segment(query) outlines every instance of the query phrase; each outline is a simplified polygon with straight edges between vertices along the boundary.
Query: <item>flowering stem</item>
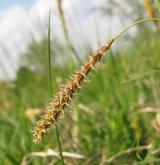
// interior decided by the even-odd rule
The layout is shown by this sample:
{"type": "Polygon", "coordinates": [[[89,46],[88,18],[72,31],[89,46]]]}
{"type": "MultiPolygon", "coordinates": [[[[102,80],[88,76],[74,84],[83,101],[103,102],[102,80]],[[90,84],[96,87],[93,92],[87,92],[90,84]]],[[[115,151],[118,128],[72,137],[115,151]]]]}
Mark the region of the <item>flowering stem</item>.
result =
{"type": "Polygon", "coordinates": [[[131,25],[127,27],[121,32],[113,38],[115,40],[121,37],[121,35],[122,35],[126,32],[131,28],[141,23],[149,21],[160,21],[160,18],[146,18],[144,19],[143,19],[134,23],[131,25]]]}

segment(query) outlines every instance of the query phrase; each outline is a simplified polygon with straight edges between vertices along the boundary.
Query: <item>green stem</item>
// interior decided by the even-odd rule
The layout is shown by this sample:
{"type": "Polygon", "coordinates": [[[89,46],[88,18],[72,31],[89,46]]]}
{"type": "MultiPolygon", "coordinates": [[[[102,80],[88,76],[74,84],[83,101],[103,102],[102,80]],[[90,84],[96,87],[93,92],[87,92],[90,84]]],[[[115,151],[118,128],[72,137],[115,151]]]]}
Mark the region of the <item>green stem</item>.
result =
{"type": "MultiPolygon", "coordinates": [[[[51,64],[51,33],[50,35],[51,31],[51,11],[49,11],[49,17],[48,32],[48,62],[49,68],[48,66],[49,72],[49,82],[50,90],[51,98],[53,93],[52,84],[52,79],[51,64]]],[[[56,128],[56,136],[58,144],[60,156],[62,165],[66,165],[64,163],[64,159],[63,155],[62,150],[60,139],[59,132],[57,125],[55,126],[56,128]]]]}
{"type": "Polygon", "coordinates": [[[160,18],[146,18],[144,19],[143,19],[134,23],[131,25],[125,28],[124,30],[114,37],[112,38],[115,40],[119,38],[120,36],[121,38],[121,34],[122,35],[131,28],[141,23],[148,21],[160,21],[160,18]]]}
{"type": "Polygon", "coordinates": [[[49,81],[50,85],[49,83],[50,89],[50,94],[52,98],[53,91],[52,86],[52,82],[51,84],[52,80],[51,65],[51,43],[50,45],[51,39],[51,34],[50,36],[51,28],[51,21],[50,23],[51,17],[51,11],[49,11],[49,16],[48,31],[48,65],[49,77],[49,81]]]}

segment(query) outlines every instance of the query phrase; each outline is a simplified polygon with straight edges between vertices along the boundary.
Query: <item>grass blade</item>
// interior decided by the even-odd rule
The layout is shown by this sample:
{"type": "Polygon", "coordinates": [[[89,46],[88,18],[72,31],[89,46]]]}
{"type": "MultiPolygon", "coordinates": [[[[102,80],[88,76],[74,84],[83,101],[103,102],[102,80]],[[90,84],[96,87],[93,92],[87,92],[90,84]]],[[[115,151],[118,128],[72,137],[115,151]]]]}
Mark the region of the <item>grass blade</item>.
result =
{"type": "MultiPolygon", "coordinates": [[[[48,64],[49,78],[49,82],[50,90],[51,98],[53,93],[52,84],[52,79],[51,64],[51,11],[49,12],[49,16],[48,31],[48,64]]],[[[58,144],[60,154],[62,165],[64,165],[64,158],[62,153],[62,149],[59,135],[59,131],[57,125],[55,126],[56,130],[55,128],[56,132],[56,136],[58,144]]]]}

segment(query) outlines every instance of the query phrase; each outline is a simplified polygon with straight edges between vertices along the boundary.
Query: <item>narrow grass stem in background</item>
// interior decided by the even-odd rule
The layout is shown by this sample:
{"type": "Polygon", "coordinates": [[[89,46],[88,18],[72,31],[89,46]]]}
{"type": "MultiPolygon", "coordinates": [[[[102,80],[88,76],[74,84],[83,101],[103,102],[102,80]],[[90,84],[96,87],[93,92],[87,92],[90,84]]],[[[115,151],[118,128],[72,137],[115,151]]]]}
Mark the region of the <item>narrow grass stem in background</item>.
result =
{"type": "Polygon", "coordinates": [[[101,59],[101,58],[110,48],[115,40],[119,38],[123,34],[129,30],[130,28],[146,21],[160,21],[160,19],[158,18],[149,18],[141,20],[140,20],[124,29],[124,30],[114,37],[106,44],[99,49],[94,55],[89,58],[87,62],[83,65],[81,67],[79,70],[68,83],[65,87],[59,91],[48,105],[47,108],[46,106],[47,111],[42,117],[35,128],[33,136],[34,138],[34,142],[37,143],[38,143],[54,124],[56,126],[57,123],[62,116],[66,107],[69,105],[73,97],[77,92],[78,90],[82,85],[86,78],[93,69],[96,63],[98,63],[101,59]]]}
{"type": "Polygon", "coordinates": [[[51,43],[50,45],[51,41],[51,33],[50,35],[51,31],[51,11],[49,11],[49,15],[48,28],[48,65],[49,77],[49,81],[50,85],[49,83],[50,91],[51,97],[53,93],[52,84],[52,80],[51,65],[51,43]]]}
{"type": "MultiPolygon", "coordinates": [[[[52,79],[51,64],[51,12],[50,10],[49,14],[48,33],[48,65],[49,77],[49,81],[50,85],[49,83],[50,89],[51,98],[53,94],[52,83],[52,79]]],[[[57,125],[55,125],[56,129],[55,128],[56,132],[56,136],[58,144],[60,156],[61,158],[62,165],[64,165],[64,159],[63,155],[62,150],[60,139],[59,132],[57,125]]]]}
{"type": "Polygon", "coordinates": [[[66,23],[64,14],[62,6],[62,0],[57,0],[57,6],[59,13],[62,26],[62,28],[64,35],[65,41],[66,39],[67,46],[74,54],[77,60],[77,61],[82,63],[81,59],[78,54],[71,42],[70,40],[68,31],[66,23]]]}

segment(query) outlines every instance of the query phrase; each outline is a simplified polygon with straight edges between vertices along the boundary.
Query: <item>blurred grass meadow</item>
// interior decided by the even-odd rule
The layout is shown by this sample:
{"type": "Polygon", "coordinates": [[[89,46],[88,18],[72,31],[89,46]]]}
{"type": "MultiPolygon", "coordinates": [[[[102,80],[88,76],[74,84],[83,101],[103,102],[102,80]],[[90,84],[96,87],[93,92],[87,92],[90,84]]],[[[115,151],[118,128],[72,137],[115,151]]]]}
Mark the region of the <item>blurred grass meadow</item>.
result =
{"type": "MultiPolygon", "coordinates": [[[[160,45],[160,41],[159,24],[153,22],[139,25],[134,35],[125,34],[119,41],[116,41],[110,51],[102,59],[81,89],[72,101],[71,107],[67,108],[63,118],[58,124],[59,136],[63,153],[65,165],[98,165],[113,164],[125,165],[129,164],[156,165],[160,164],[160,45]]],[[[5,165],[40,165],[61,164],[58,145],[54,128],[47,134],[39,144],[33,144],[32,133],[33,129],[40,117],[45,111],[45,105],[51,100],[50,95],[50,90],[48,56],[49,51],[48,46],[50,43],[51,58],[52,86],[54,94],[65,84],[75,71],[79,69],[82,62],[86,60],[96,50],[84,43],[81,47],[84,53],[84,56],[74,47],[72,41],[69,37],[65,21],[64,14],[60,12],[60,16],[65,42],[61,42],[58,38],[49,41],[46,33],[41,41],[32,40],[21,58],[21,65],[16,74],[16,79],[11,81],[0,81],[0,164],[5,165]]],[[[106,8],[98,8],[97,11],[103,14],[107,17],[112,17],[113,13],[121,9],[117,8],[118,2],[114,1],[115,9],[112,2],[106,1],[106,8]],[[108,10],[109,4],[111,8],[108,10]]],[[[147,9],[138,1],[134,2],[136,8],[132,11],[139,11],[132,20],[133,23],[136,18],[143,18],[148,16],[147,9]]],[[[152,10],[156,12],[153,3],[152,10]]],[[[157,17],[160,16],[157,12],[157,17]]],[[[124,24],[129,26],[129,23],[124,24]]]]}

